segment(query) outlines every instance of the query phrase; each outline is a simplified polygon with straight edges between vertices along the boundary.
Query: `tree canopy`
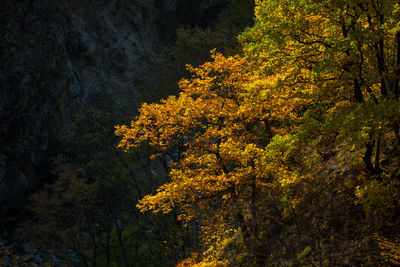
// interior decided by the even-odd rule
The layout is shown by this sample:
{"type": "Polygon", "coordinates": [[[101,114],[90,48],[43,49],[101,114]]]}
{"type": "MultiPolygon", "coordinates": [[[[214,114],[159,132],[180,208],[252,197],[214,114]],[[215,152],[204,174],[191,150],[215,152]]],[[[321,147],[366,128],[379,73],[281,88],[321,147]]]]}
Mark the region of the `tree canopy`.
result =
{"type": "Polygon", "coordinates": [[[293,1],[256,1],[255,14],[257,23],[238,37],[244,46],[242,55],[226,57],[212,50],[212,60],[196,68],[187,66],[193,77],[179,81],[180,93],[154,104],[143,104],[137,117],[130,125],[116,126],[116,135],[123,137],[119,145],[129,151],[145,142],[154,148],[154,156],[169,155],[171,169],[169,182],[159,187],[156,194],[145,196],[138,204],[140,210],[166,213],[178,210],[181,219],[187,222],[194,221],[200,225],[203,248],[181,265],[236,266],[297,266],[303,264],[323,266],[338,266],[399,264],[400,150],[399,120],[400,38],[400,5],[395,1],[361,0],[357,1],[337,0],[322,1],[297,0],[293,1]]]}

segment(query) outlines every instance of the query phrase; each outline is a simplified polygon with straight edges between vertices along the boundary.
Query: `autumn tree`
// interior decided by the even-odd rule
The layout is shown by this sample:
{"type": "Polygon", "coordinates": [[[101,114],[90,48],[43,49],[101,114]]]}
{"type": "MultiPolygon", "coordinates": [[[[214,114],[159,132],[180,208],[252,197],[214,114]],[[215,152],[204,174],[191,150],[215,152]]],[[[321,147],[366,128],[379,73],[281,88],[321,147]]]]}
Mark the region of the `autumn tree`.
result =
{"type": "Polygon", "coordinates": [[[313,122],[323,121],[325,127],[345,138],[353,138],[350,142],[360,148],[365,148],[363,160],[368,171],[373,174],[381,173],[380,156],[384,132],[392,132],[399,142],[398,121],[399,111],[397,107],[400,57],[399,8],[395,1],[358,1],[335,0],[331,1],[257,1],[256,16],[257,24],[241,36],[249,61],[271,74],[286,71],[291,72],[283,82],[293,88],[314,85],[312,107],[307,114],[313,122]],[[380,119],[382,113],[386,114],[380,119]]]}
{"type": "Polygon", "coordinates": [[[284,164],[294,168],[307,178],[289,189],[296,217],[302,219],[302,223],[309,221],[309,227],[301,229],[306,237],[317,241],[317,245],[302,245],[305,249],[299,254],[308,258],[305,262],[311,262],[313,257],[319,265],[362,264],[380,264],[377,254],[376,232],[393,240],[399,235],[397,230],[399,206],[397,195],[399,191],[398,154],[399,137],[398,126],[400,115],[398,96],[400,46],[399,31],[399,7],[397,1],[257,1],[255,26],[245,32],[241,37],[248,62],[261,72],[274,75],[284,72],[290,73],[281,82],[292,89],[311,86],[312,90],[302,121],[293,137],[298,144],[291,148],[298,153],[298,158],[284,164]]]}
{"type": "Polygon", "coordinates": [[[293,175],[290,171],[267,160],[263,148],[269,144],[275,132],[292,131],[283,129],[281,125],[297,121],[296,109],[308,102],[305,98],[293,97],[290,95],[307,96],[307,89],[290,92],[279,86],[280,80],[283,76],[267,77],[247,73],[245,60],[237,56],[227,58],[217,53],[212,54],[213,61],[196,68],[189,67],[193,74],[193,78],[182,80],[179,85],[182,91],[177,97],[172,96],[158,104],[144,104],[137,119],[129,126],[117,126],[116,134],[122,136],[121,146],[129,149],[137,146],[146,141],[158,151],[153,156],[163,153],[170,154],[173,162],[170,174],[171,182],[160,187],[157,194],[153,196],[147,196],[141,200],[139,206],[143,211],[148,210],[166,213],[176,208],[180,210],[180,218],[185,221],[196,220],[203,226],[203,233],[217,231],[222,229],[212,229],[211,225],[225,225],[227,231],[222,234],[229,236],[240,229],[242,233],[242,246],[246,246],[248,253],[247,258],[251,261],[262,261],[265,253],[264,240],[259,238],[263,233],[262,218],[272,221],[270,227],[279,232],[279,204],[275,192],[270,188],[275,186],[270,180],[278,172],[282,181],[293,175]],[[269,219],[262,215],[265,205],[270,206],[275,215],[268,214],[269,219]],[[282,93],[276,95],[274,88],[282,93]]]}
{"type": "Polygon", "coordinates": [[[168,154],[171,161],[170,182],[161,186],[156,194],[144,197],[138,204],[141,210],[167,213],[178,210],[183,221],[196,220],[202,227],[200,234],[205,248],[181,264],[231,265],[284,266],[314,265],[319,266],[337,266],[378,265],[397,260],[397,244],[388,240],[398,240],[399,210],[399,123],[400,114],[398,93],[400,55],[399,8],[395,1],[299,1],[256,1],[256,24],[241,35],[245,56],[226,57],[214,52],[211,60],[197,68],[189,67],[194,76],[179,83],[181,94],[163,100],[157,104],[143,104],[139,115],[130,126],[117,126],[116,134],[122,137],[120,146],[130,149],[146,142],[156,150],[153,156],[168,154]]]}

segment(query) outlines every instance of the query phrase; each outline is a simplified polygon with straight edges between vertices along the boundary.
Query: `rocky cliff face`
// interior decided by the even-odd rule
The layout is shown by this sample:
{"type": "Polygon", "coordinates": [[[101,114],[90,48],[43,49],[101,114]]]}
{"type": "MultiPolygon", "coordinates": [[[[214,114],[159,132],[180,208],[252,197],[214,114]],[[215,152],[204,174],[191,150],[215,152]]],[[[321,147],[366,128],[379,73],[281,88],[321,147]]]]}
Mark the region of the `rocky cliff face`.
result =
{"type": "Polygon", "coordinates": [[[0,161],[0,216],[5,214],[24,198],[24,194],[31,186],[40,182],[41,177],[35,175],[33,167],[44,151],[48,150],[50,140],[59,138],[67,127],[72,113],[85,103],[87,95],[94,90],[110,90],[120,105],[130,108],[136,104],[137,96],[135,81],[141,78],[141,73],[151,65],[160,48],[174,31],[180,18],[186,18],[188,9],[181,7],[198,8],[202,14],[222,1],[138,0],[77,0],[65,1],[43,0],[1,0],[0,17],[0,161]]]}

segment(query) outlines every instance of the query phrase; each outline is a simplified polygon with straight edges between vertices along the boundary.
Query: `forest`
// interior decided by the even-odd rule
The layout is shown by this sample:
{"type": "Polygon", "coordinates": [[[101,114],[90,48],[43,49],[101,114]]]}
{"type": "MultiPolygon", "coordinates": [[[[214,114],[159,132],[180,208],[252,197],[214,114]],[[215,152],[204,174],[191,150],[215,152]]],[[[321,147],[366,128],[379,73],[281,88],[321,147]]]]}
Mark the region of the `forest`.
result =
{"type": "MultiPolygon", "coordinates": [[[[8,225],[8,238],[0,236],[0,266],[317,266],[400,266],[400,2],[392,0],[224,0],[200,14],[200,7],[204,1],[194,1],[177,1],[180,11],[175,27],[162,36],[165,43],[153,64],[139,75],[146,78],[134,79],[138,90],[136,99],[126,108],[112,91],[94,90],[88,94],[85,105],[72,114],[70,125],[61,138],[54,140],[49,151],[37,165],[36,172],[47,178],[29,191],[27,200],[16,204],[16,225],[8,225]],[[39,263],[26,254],[28,250],[41,255],[39,263]]],[[[127,102],[132,96],[123,94],[127,102]]]]}

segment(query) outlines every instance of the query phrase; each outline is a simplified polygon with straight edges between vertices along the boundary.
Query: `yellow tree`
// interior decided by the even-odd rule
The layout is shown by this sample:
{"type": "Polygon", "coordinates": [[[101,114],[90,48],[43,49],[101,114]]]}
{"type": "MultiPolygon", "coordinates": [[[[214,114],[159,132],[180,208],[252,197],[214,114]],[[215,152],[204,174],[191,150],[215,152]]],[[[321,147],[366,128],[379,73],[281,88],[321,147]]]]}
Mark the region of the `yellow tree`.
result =
{"type": "Polygon", "coordinates": [[[208,250],[214,265],[220,260],[223,265],[229,257],[229,247],[236,247],[236,252],[251,265],[275,264],[284,257],[289,258],[285,265],[308,263],[323,265],[344,262],[355,265],[365,262],[373,262],[372,258],[347,255],[372,251],[363,234],[373,238],[373,231],[380,235],[385,226],[395,232],[399,205],[395,197],[382,198],[383,192],[399,192],[398,184],[387,180],[399,177],[397,162],[389,159],[392,154],[396,160],[396,142],[400,141],[398,129],[400,113],[398,102],[399,92],[400,61],[399,6],[395,1],[356,0],[334,0],[320,1],[304,0],[260,1],[256,2],[256,24],[241,36],[246,57],[225,57],[216,53],[212,55],[213,60],[197,68],[189,68],[194,76],[179,83],[182,92],[176,97],[172,96],[158,104],[143,104],[140,114],[130,126],[117,126],[116,134],[123,137],[120,146],[129,149],[146,142],[155,148],[155,154],[168,153],[172,158],[171,182],[160,187],[155,195],[147,196],[140,201],[139,208],[159,212],[180,211],[182,220],[197,219],[203,227],[203,233],[222,232],[222,236],[207,235],[205,240],[222,247],[218,253],[208,250]],[[358,231],[354,241],[348,236],[348,228],[342,232],[343,221],[358,231]],[[339,249],[343,250],[343,255],[334,254],[339,249]],[[310,260],[302,263],[301,258],[310,260]]]}
{"type": "Polygon", "coordinates": [[[302,140],[302,153],[306,158],[298,168],[309,177],[309,181],[291,192],[304,211],[298,210],[299,214],[310,214],[316,229],[314,235],[316,242],[315,254],[319,253],[320,266],[324,264],[324,258],[334,264],[343,263],[345,259],[356,265],[359,260],[366,262],[374,257],[365,240],[373,239],[374,231],[391,239],[398,235],[399,211],[398,193],[399,189],[398,155],[400,110],[399,100],[400,58],[400,12],[398,0],[328,0],[324,1],[300,0],[266,1],[258,0],[255,5],[256,24],[240,36],[248,61],[262,72],[273,75],[284,72],[288,73],[281,82],[294,90],[299,87],[312,86],[309,104],[296,136],[302,140]],[[339,224],[331,214],[342,214],[333,204],[327,205],[328,199],[343,203],[343,210],[351,210],[352,216],[344,215],[346,224],[353,225],[352,231],[364,229],[354,236],[337,228],[339,224]],[[331,251],[353,246],[356,250],[360,249],[367,257],[350,260],[347,256],[329,256],[329,245],[331,251]],[[359,206],[355,205],[351,198],[357,198],[356,203],[362,205],[364,212],[359,211],[359,206]],[[322,214],[327,212],[329,220],[324,220],[322,214]],[[337,192],[350,191],[339,197],[337,192]],[[337,242],[339,236],[347,241],[337,242]],[[319,205],[320,213],[315,211],[319,205]]]}
{"type": "MultiPolygon", "coordinates": [[[[192,78],[182,80],[179,84],[181,92],[178,96],[172,96],[158,104],[143,104],[139,115],[130,126],[116,126],[116,134],[122,137],[120,146],[128,149],[139,146],[143,142],[148,142],[155,150],[154,157],[161,153],[169,153],[174,161],[170,175],[172,181],[159,187],[157,194],[144,197],[137,206],[143,211],[168,212],[177,208],[181,213],[180,218],[187,221],[195,218],[203,227],[204,232],[210,231],[212,225],[224,225],[228,233],[233,235],[234,229],[242,231],[243,244],[247,249],[250,257],[254,259],[261,258],[262,245],[256,242],[261,235],[260,222],[257,214],[261,212],[260,200],[265,198],[260,196],[271,189],[275,173],[281,173],[282,180],[294,174],[266,160],[265,149],[275,133],[290,132],[291,128],[286,129],[281,125],[295,125],[297,121],[297,110],[307,102],[308,89],[300,90],[289,90],[280,83],[286,74],[271,77],[246,71],[247,62],[238,56],[232,57],[225,57],[213,51],[212,56],[213,61],[204,64],[198,68],[187,67],[193,74],[192,78]]],[[[276,206],[274,221],[280,216],[276,206]]]]}
{"type": "Polygon", "coordinates": [[[363,157],[364,164],[370,173],[376,174],[382,171],[380,166],[381,136],[386,132],[392,131],[400,142],[398,114],[399,83],[400,75],[400,11],[398,2],[391,0],[358,0],[354,1],[344,0],[332,0],[324,1],[302,0],[266,1],[258,0],[255,5],[256,25],[241,35],[245,52],[250,62],[263,71],[272,74],[284,71],[290,73],[283,82],[292,88],[314,85],[309,115],[313,121],[326,123],[326,128],[345,137],[352,136],[350,142],[365,150],[363,157]],[[379,114],[386,113],[384,117],[379,114]],[[376,156],[373,162],[374,152],[376,156]]]}

